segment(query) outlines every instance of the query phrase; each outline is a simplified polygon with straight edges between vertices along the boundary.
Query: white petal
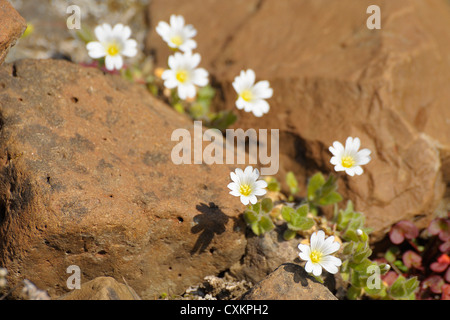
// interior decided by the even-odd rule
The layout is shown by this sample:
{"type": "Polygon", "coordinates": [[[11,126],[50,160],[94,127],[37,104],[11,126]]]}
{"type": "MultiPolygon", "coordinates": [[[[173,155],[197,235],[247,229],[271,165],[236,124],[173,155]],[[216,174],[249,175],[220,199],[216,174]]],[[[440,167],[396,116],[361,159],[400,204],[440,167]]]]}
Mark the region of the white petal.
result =
{"type": "Polygon", "coordinates": [[[305,271],[309,273],[311,273],[313,270],[313,266],[314,268],[313,263],[309,260],[308,260],[305,265],[305,271]]]}
{"type": "Polygon", "coordinates": [[[129,39],[125,41],[125,47],[123,51],[120,53],[124,55],[124,56],[131,57],[135,56],[137,53],[137,44],[136,40],[132,39],[129,39]]]}
{"type": "Polygon", "coordinates": [[[168,23],[164,21],[160,21],[157,26],[156,29],[156,31],[162,38],[166,38],[170,32],[170,27],[168,23]]]}
{"type": "Polygon", "coordinates": [[[322,266],[319,264],[313,264],[313,269],[312,271],[315,276],[320,276],[322,272],[322,266]]]}
{"type": "Polygon", "coordinates": [[[233,182],[234,182],[239,185],[240,184],[240,180],[237,174],[233,172],[230,172],[230,176],[233,182]]]}
{"type": "Polygon", "coordinates": [[[344,151],[344,147],[340,142],[336,141],[334,142],[333,143],[333,147],[330,147],[329,149],[332,154],[336,156],[340,157],[341,155],[344,151]]]}
{"type": "Polygon", "coordinates": [[[339,271],[338,266],[340,266],[342,263],[340,259],[336,257],[332,256],[327,256],[322,258],[320,263],[322,267],[330,273],[332,274],[336,274],[339,271]]]}
{"type": "Polygon", "coordinates": [[[249,198],[251,204],[256,204],[257,202],[257,197],[254,195],[250,195],[249,198]]]}
{"type": "Polygon", "coordinates": [[[248,104],[245,100],[240,97],[236,100],[236,105],[237,109],[241,110],[245,108],[246,109],[248,104]]]}
{"type": "Polygon", "coordinates": [[[195,69],[192,74],[192,82],[197,85],[201,87],[206,86],[208,83],[209,82],[208,77],[209,74],[208,73],[205,69],[201,68],[197,68],[199,69],[195,69]]]}
{"type": "Polygon", "coordinates": [[[360,139],[357,137],[356,136],[353,140],[353,146],[352,148],[354,151],[358,151],[360,147],[360,139]]]}
{"type": "Polygon", "coordinates": [[[363,172],[363,170],[361,166],[355,166],[354,169],[354,173],[357,175],[361,175],[363,172]]]}
{"type": "Polygon", "coordinates": [[[253,107],[252,110],[253,113],[257,112],[257,113],[262,115],[268,113],[270,107],[267,101],[260,99],[252,102],[253,107]]]}
{"type": "Polygon", "coordinates": [[[310,247],[308,245],[304,244],[299,244],[298,247],[299,250],[305,253],[309,256],[310,252],[310,247]]]}
{"type": "Polygon", "coordinates": [[[334,165],[337,165],[339,163],[339,159],[335,156],[334,156],[330,159],[330,163],[334,165]]]}
{"type": "Polygon", "coordinates": [[[351,176],[354,176],[355,175],[355,171],[354,167],[350,167],[352,168],[344,168],[344,169],[346,173],[347,174],[351,176]]]}
{"type": "Polygon", "coordinates": [[[94,42],[90,42],[86,45],[87,51],[88,49],[88,54],[91,58],[96,59],[106,56],[106,52],[103,45],[100,42],[96,41],[92,41],[94,42]]]}
{"type": "Polygon", "coordinates": [[[179,46],[179,49],[184,52],[189,52],[197,48],[197,44],[195,40],[189,39],[188,39],[184,41],[182,45],[179,46]]]}
{"type": "Polygon", "coordinates": [[[241,195],[240,197],[240,201],[245,205],[248,205],[250,201],[249,197],[241,195]]]}
{"type": "Polygon", "coordinates": [[[273,89],[271,89],[268,81],[259,81],[259,82],[255,84],[252,91],[255,97],[255,98],[264,99],[268,99],[272,97],[273,93],[273,89]]]}
{"type": "Polygon", "coordinates": [[[120,69],[122,68],[123,64],[123,60],[121,56],[119,55],[115,56],[111,56],[107,55],[105,59],[105,65],[107,69],[111,71],[115,69],[119,70],[120,69]]]}
{"type": "Polygon", "coordinates": [[[248,69],[245,73],[244,79],[245,87],[249,88],[252,87],[255,81],[255,73],[252,69],[248,69]]]}
{"type": "Polygon", "coordinates": [[[352,150],[353,144],[353,139],[352,137],[348,137],[346,140],[345,146],[345,150],[348,151],[352,150]]]}
{"type": "Polygon", "coordinates": [[[100,42],[104,42],[107,40],[108,40],[112,33],[112,29],[110,25],[108,24],[98,25],[94,30],[94,32],[97,38],[100,42]]]}

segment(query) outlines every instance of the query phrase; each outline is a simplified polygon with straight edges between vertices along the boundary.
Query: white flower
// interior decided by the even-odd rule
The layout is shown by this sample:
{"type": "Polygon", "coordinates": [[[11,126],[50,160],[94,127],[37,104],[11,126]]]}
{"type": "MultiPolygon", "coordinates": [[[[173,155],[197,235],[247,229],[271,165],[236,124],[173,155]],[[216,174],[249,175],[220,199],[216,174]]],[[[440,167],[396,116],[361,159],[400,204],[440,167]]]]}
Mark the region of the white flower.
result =
{"type": "Polygon", "coordinates": [[[236,106],[239,110],[243,109],[247,112],[252,112],[256,117],[260,117],[264,114],[268,112],[270,107],[268,103],[265,99],[271,98],[273,94],[273,90],[268,81],[260,81],[255,84],[255,74],[253,70],[249,69],[246,71],[242,70],[239,76],[235,77],[234,81],[232,84],[238,95],[238,99],[236,101],[236,106]]]}
{"type": "Polygon", "coordinates": [[[160,21],[156,27],[156,31],[168,45],[169,47],[180,50],[184,52],[191,51],[197,47],[196,41],[190,38],[194,37],[197,33],[196,29],[191,25],[185,25],[185,21],[183,16],[171,15],[170,20],[170,25],[164,21],[160,21]]]}
{"type": "Polygon", "coordinates": [[[356,174],[360,176],[363,172],[361,165],[364,165],[370,162],[371,158],[370,157],[371,151],[368,149],[363,149],[359,151],[358,150],[360,147],[360,139],[356,137],[354,138],[348,137],[346,141],[345,148],[343,146],[340,142],[336,141],[333,144],[333,146],[329,147],[329,151],[334,155],[330,160],[331,164],[335,165],[334,169],[337,171],[345,171],[348,175],[353,176],[356,174]]]}
{"type": "Polygon", "coordinates": [[[196,86],[202,87],[208,85],[208,72],[202,68],[195,68],[200,64],[201,56],[197,53],[193,54],[189,51],[183,54],[178,52],[169,57],[168,62],[170,69],[164,71],[161,76],[164,81],[165,87],[171,89],[178,87],[178,95],[180,99],[194,98],[196,94],[196,86]]]}
{"type": "Polygon", "coordinates": [[[263,180],[258,180],[259,176],[259,171],[251,166],[247,166],[243,172],[242,169],[238,168],[233,172],[229,173],[233,182],[228,184],[228,188],[231,190],[230,194],[234,196],[240,197],[241,202],[245,205],[248,205],[249,203],[254,204],[258,201],[256,196],[262,196],[266,194],[267,190],[265,189],[267,186],[267,182],[263,180]]]}
{"type": "Polygon", "coordinates": [[[325,239],[325,233],[321,230],[313,233],[310,238],[310,246],[303,244],[299,244],[298,247],[300,251],[299,256],[302,260],[306,261],[305,269],[308,273],[312,272],[316,277],[322,274],[322,268],[333,274],[338,273],[338,268],[343,262],[335,256],[329,255],[339,250],[340,244],[334,241],[334,236],[331,236],[325,239]]]}
{"type": "Polygon", "coordinates": [[[121,69],[123,65],[123,60],[122,56],[132,57],[137,54],[137,42],[133,39],[128,39],[131,35],[131,30],[129,27],[122,24],[117,24],[112,28],[109,24],[105,24],[97,26],[94,31],[98,41],[91,41],[86,46],[89,56],[94,59],[105,57],[105,65],[108,70],[121,69]]]}

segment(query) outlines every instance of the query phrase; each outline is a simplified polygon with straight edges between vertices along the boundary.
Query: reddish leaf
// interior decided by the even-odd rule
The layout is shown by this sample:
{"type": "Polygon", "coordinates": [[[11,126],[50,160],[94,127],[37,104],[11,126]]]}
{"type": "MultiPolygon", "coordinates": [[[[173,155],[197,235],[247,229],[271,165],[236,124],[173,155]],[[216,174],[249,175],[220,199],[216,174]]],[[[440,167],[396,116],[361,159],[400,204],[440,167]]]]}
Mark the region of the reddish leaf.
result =
{"type": "Polygon", "coordinates": [[[450,283],[450,268],[448,268],[444,276],[444,278],[446,281],[446,282],[450,283]]]}
{"type": "Polygon", "coordinates": [[[382,276],[382,280],[389,286],[390,286],[394,283],[398,276],[399,275],[395,272],[393,271],[389,271],[384,275],[382,276]]]}
{"type": "Polygon", "coordinates": [[[434,262],[430,265],[430,269],[435,272],[438,273],[440,273],[446,270],[448,266],[448,264],[444,263],[434,262]]]}
{"type": "Polygon", "coordinates": [[[450,264],[450,257],[446,254],[442,254],[439,258],[438,256],[437,262],[443,264],[448,264],[446,265],[450,264]]]}
{"type": "Polygon", "coordinates": [[[441,288],[442,293],[441,298],[441,300],[450,300],[450,284],[444,284],[441,288]]]}
{"type": "Polygon", "coordinates": [[[439,246],[439,250],[442,252],[449,252],[450,250],[450,241],[447,241],[443,243],[439,246]]]}
{"type": "Polygon", "coordinates": [[[430,234],[433,235],[438,235],[441,231],[443,226],[442,221],[443,223],[443,219],[434,219],[429,225],[427,229],[430,234]]]}
{"type": "Polygon", "coordinates": [[[445,283],[443,278],[441,276],[437,275],[432,275],[423,281],[422,284],[424,287],[425,288],[430,288],[430,289],[433,293],[440,294],[442,291],[442,287],[445,283]]]}
{"type": "Polygon", "coordinates": [[[412,222],[405,220],[401,220],[403,221],[400,221],[392,227],[389,233],[389,235],[391,242],[395,244],[399,244],[403,242],[405,237],[407,239],[412,239],[416,238],[419,234],[419,230],[412,222]]]}
{"type": "Polygon", "coordinates": [[[411,250],[409,250],[405,252],[402,257],[403,262],[406,267],[410,268],[412,267],[417,269],[421,269],[422,267],[421,262],[422,264],[422,257],[415,252],[411,250]]]}
{"type": "Polygon", "coordinates": [[[403,242],[404,241],[404,237],[403,233],[399,228],[395,228],[395,227],[396,226],[392,227],[389,233],[389,237],[391,242],[394,244],[399,244],[403,242]]]}

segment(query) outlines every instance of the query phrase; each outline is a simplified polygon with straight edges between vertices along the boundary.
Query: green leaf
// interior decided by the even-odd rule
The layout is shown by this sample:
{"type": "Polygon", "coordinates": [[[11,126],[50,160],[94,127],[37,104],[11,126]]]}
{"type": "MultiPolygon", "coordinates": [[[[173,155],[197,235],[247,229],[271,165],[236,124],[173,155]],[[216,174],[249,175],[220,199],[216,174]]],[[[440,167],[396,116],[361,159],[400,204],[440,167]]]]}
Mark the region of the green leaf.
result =
{"type": "Polygon", "coordinates": [[[244,219],[247,223],[248,224],[254,223],[258,221],[258,215],[254,213],[256,212],[250,211],[249,210],[244,212],[244,219]]]}
{"type": "Polygon", "coordinates": [[[273,203],[271,199],[269,198],[264,198],[261,202],[261,207],[262,211],[266,213],[270,213],[273,207],[273,203]]]}
{"type": "Polygon", "coordinates": [[[384,256],[387,261],[391,263],[394,263],[397,259],[397,255],[400,251],[400,249],[396,246],[391,246],[386,252],[384,256]]]}
{"type": "Polygon", "coordinates": [[[361,297],[362,293],[362,290],[363,289],[352,286],[347,290],[347,298],[350,300],[356,300],[361,297]]]}
{"type": "Polygon", "coordinates": [[[218,113],[213,115],[210,124],[211,127],[216,128],[222,131],[223,131],[233,124],[237,119],[237,116],[230,111],[222,111],[218,113]]]}
{"type": "Polygon", "coordinates": [[[340,202],[341,200],[342,202],[342,196],[338,193],[334,191],[332,191],[332,192],[319,199],[319,205],[324,206],[340,202]]]}
{"type": "Polygon", "coordinates": [[[293,195],[294,195],[299,191],[298,186],[298,182],[293,172],[291,171],[287,173],[286,178],[286,182],[288,186],[290,189],[290,194],[293,195]]]}
{"type": "Polygon", "coordinates": [[[276,178],[272,177],[270,177],[268,183],[267,189],[270,191],[274,192],[278,192],[282,189],[281,188],[280,184],[276,178]]]}
{"type": "Polygon", "coordinates": [[[308,213],[309,207],[307,204],[303,204],[305,205],[301,205],[298,209],[297,207],[296,213],[298,214],[298,216],[302,217],[306,217],[308,213]]]}
{"type": "Polygon", "coordinates": [[[407,293],[407,291],[405,287],[405,279],[404,277],[400,275],[395,281],[390,288],[389,292],[392,297],[395,298],[400,299],[406,297],[407,293]]]}
{"type": "Polygon", "coordinates": [[[294,215],[295,214],[295,210],[292,208],[288,206],[283,206],[282,211],[281,209],[281,214],[284,220],[288,222],[291,222],[294,215]]]}
{"type": "Polygon", "coordinates": [[[314,200],[316,196],[316,192],[325,184],[325,179],[321,172],[317,173],[312,177],[310,179],[308,183],[307,190],[307,196],[309,201],[313,201],[314,200]]]}
{"type": "Polygon", "coordinates": [[[264,231],[260,228],[260,224],[257,222],[253,223],[250,226],[254,234],[258,236],[262,234],[264,231]]]}
{"type": "Polygon", "coordinates": [[[287,241],[292,239],[295,238],[296,234],[297,234],[294,230],[290,229],[287,229],[283,234],[283,239],[287,241]]]}
{"type": "Polygon", "coordinates": [[[275,227],[272,221],[269,217],[265,216],[264,216],[260,219],[259,223],[262,229],[267,232],[268,231],[272,230],[275,227]]]}

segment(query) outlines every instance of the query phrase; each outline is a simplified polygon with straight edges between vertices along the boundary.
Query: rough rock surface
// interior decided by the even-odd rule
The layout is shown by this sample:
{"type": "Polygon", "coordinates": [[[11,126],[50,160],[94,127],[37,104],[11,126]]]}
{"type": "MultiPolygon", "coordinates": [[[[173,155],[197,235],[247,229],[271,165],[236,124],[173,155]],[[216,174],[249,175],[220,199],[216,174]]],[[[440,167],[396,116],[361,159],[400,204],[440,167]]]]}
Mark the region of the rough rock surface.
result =
{"type": "Polygon", "coordinates": [[[115,76],[107,75],[96,69],[83,67],[61,60],[23,60],[13,64],[5,64],[0,69],[0,264],[8,269],[12,286],[15,279],[28,278],[53,297],[66,291],[67,266],[79,265],[85,282],[100,276],[109,276],[127,281],[143,299],[153,299],[163,293],[180,294],[190,285],[200,281],[206,276],[225,270],[241,258],[245,249],[244,225],[239,217],[243,205],[228,193],[229,173],[233,169],[226,165],[174,165],[171,159],[171,150],[177,142],[171,142],[172,131],[181,127],[193,131],[193,123],[150,95],[146,89],[115,76]]]}
{"type": "Polygon", "coordinates": [[[108,277],[98,277],[93,280],[87,282],[82,285],[80,289],[75,289],[69,293],[59,298],[59,300],[141,300],[137,294],[131,287],[121,283],[117,282],[114,278],[108,277]]]}
{"type": "Polygon", "coordinates": [[[337,298],[324,286],[306,272],[303,267],[293,263],[284,263],[264,279],[257,284],[241,298],[244,300],[337,300],[337,298]]]}
{"type": "MultiPolygon", "coordinates": [[[[450,58],[449,54],[450,32],[447,26],[450,21],[450,4],[444,0],[417,1],[403,0],[395,1],[383,0],[377,2],[381,9],[381,30],[370,30],[366,27],[367,9],[373,2],[348,0],[338,1],[316,0],[282,1],[262,0],[251,13],[245,11],[246,6],[236,0],[234,12],[227,19],[231,21],[240,17],[239,28],[223,25],[211,26],[218,15],[204,15],[200,18],[195,15],[196,6],[189,7],[180,5],[185,1],[172,0],[171,5],[199,30],[198,49],[207,68],[223,91],[223,108],[235,110],[240,116],[236,126],[245,129],[273,128],[280,129],[280,180],[289,169],[296,173],[302,186],[315,171],[333,172],[328,147],[336,140],[343,142],[349,136],[359,136],[363,147],[373,150],[371,163],[364,167],[365,172],[362,176],[352,177],[342,176],[340,190],[346,198],[354,201],[356,209],[365,213],[368,225],[374,229],[373,240],[380,239],[392,224],[403,219],[415,220],[420,227],[426,224],[442,198],[448,178],[448,155],[441,154],[450,144],[450,58]],[[257,119],[250,113],[238,112],[234,105],[236,95],[231,83],[240,70],[248,68],[255,70],[258,79],[269,80],[274,91],[269,114],[257,119]],[[222,31],[230,35],[225,40],[210,45],[222,31]],[[442,180],[442,168],[447,180],[442,180]]],[[[224,6],[223,1],[211,0],[207,3],[210,12],[221,12],[224,6]]],[[[157,52],[166,52],[165,44],[154,40],[146,44],[157,52]]],[[[168,12],[149,8],[150,20],[168,12]]],[[[151,7],[158,8],[166,1],[154,0],[151,7]]],[[[150,30],[149,40],[153,39],[154,31],[150,30]]]]}
{"type": "Polygon", "coordinates": [[[288,241],[283,239],[283,233],[286,228],[284,224],[283,226],[277,226],[275,229],[260,236],[256,236],[252,233],[247,236],[247,244],[245,254],[240,261],[234,264],[230,269],[231,274],[238,279],[243,279],[252,283],[256,283],[262,280],[282,264],[289,262],[294,262],[298,257],[298,244],[302,241],[299,237],[288,241]]]}
{"type": "Polygon", "coordinates": [[[19,14],[11,5],[7,0],[0,0],[0,61],[0,65],[2,64],[6,57],[10,49],[16,42],[24,32],[26,28],[26,23],[23,17],[22,18],[19,14]]]}

